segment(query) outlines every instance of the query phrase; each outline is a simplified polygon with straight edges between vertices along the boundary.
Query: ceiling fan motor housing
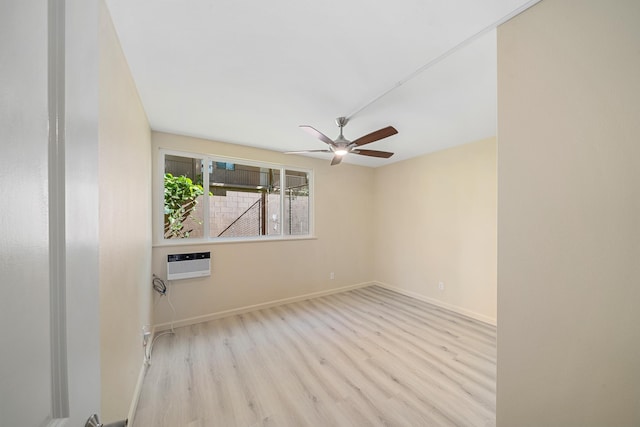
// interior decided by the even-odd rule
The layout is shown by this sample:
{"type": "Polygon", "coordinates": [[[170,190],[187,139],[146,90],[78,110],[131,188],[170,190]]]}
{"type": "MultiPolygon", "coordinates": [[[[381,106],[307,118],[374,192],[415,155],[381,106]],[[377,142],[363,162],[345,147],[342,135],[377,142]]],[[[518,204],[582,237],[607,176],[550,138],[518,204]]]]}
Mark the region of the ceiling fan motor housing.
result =
{"type": "Polygon", "coordinates": [[[341,128],[345,126],[348,122],[348,119],[345,117],[338,117],[336,120],[336,124],[341,128]]]}

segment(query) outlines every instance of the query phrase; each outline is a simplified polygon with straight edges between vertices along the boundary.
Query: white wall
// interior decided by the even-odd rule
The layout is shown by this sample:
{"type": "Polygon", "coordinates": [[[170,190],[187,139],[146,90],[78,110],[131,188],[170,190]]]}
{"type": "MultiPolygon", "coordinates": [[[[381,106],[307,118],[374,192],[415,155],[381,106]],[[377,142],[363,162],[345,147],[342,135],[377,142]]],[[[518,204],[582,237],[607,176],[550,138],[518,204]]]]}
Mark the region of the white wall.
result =
{"type": "Polygon", "coordinates": [[[498,33],[498,320],[498,344],[497,417],[499,426],[581,426],[640,426],[640,2],[632,0],[610,2],[599,0],[545,0],[500,27],[498,33]]]}
{"type": "Polygon", "coordinates": [[[496,140],[491,138],[385,166],[375,169],[374,201],[375,259],[374,268],[376,280],[398,290],[490,323],[496,324],[496,272],[497,266],[496,237],[496,140]],[[444,283],[444,291],[438,289],[439,281],[444,283]]]}
{"type": "MultiPolygon", "coordinates": [[[[298,156],[290,156],[275,152],[166,133],[152,132],[154,176],[154,208],[161,209],[162,204],[161,193],[162,183],[161,172],[157,171],[159,147],[269,162],[315,170],[314,198],[315,238],[306,240],[266,242],[227,243],[190,246],[153,247],[153,272],[160,277],[166,277],[166,255],[172,253],[203,251],[212,251],[212,275],[206,278],[175,281],[170,287],[171,299],[177,313],[174,320],[184,320],[263,303],[370,282],[373,278],[372,266],[373,246],[372,220],[373,196],[372,189],[374,169],[345,164],[331,167],[328,159],[321,160],[298,156]],[[335,280],[329,280],[330,271],[335,273],[335,280]]],[[[166,301],[156,301],[155,321],[158,325],[169,322],[174,318],[166,301]]]]}
{"type": "Polygon", "coordinates": [[[100,259],[101,376],[102,386],[101,421],[107,423],[127,418],[143,359],[141,331],[142,325],[151,324],[151,158],[150,128],[106,7],[100,1],[100,113],[99,136],[100,259]]]}

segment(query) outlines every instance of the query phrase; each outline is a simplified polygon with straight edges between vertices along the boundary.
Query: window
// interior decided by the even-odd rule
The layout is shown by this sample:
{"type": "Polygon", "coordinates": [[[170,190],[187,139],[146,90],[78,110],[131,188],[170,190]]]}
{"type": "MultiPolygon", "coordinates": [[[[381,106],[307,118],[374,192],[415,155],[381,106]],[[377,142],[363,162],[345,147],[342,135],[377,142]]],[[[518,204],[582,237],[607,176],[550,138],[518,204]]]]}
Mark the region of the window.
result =
{"type": "Polygon", "coordinates": [[[241,238],[246,239],[267,239],[310,235],[311,189],[311,171],[264,163],[224,159],[202,155],[162,151],[164,188],[163,239],[189,239],[220,240],[241,238]]]}

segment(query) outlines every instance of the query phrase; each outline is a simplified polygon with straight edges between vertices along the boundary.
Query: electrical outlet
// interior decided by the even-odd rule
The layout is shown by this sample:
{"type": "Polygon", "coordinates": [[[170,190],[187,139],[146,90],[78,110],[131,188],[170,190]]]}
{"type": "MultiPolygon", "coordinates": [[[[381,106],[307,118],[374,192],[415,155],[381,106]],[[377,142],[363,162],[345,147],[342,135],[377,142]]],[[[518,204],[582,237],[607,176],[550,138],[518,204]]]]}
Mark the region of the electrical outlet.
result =
{"type": "Polygon", "coordinates": [[[441,292],[442,291],[446,288],[445,287],[443,282],[439,282],[438,284],[438,288],[441,292]]]}
{"type": "Polygon", "coordinates": [[[335,276],[334,272],[331,272],[329,275],[329,279],[332,280],[336,279],[335,278],[335,276]]]}
{"type": "Polygon", "coordinates": [[[150,325],[143,325],[142,330],[143,346],[146,347],[150,338],[151,334],[151,330],[150,325]]]}

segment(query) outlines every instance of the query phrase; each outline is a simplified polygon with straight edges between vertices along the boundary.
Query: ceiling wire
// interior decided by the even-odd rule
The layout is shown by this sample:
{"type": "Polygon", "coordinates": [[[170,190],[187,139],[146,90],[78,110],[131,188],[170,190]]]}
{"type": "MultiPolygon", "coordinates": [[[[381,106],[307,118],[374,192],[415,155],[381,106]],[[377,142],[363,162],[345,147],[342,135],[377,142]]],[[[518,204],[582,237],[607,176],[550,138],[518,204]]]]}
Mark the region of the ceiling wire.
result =
{"type": "Polygon", "coordinates": [[[501,18],[472,35],[442,54],[438,56],[400,80],[391,87],[376,97],[347,116],[346,119],[350,120],[364,110],[407,82],[413,79],[423,72],[437,64],[456,52],[470,44],[483,35],[493,30],[503,23],[516,16],[537,3],[542,0],[530,0],[501,18]]]}

